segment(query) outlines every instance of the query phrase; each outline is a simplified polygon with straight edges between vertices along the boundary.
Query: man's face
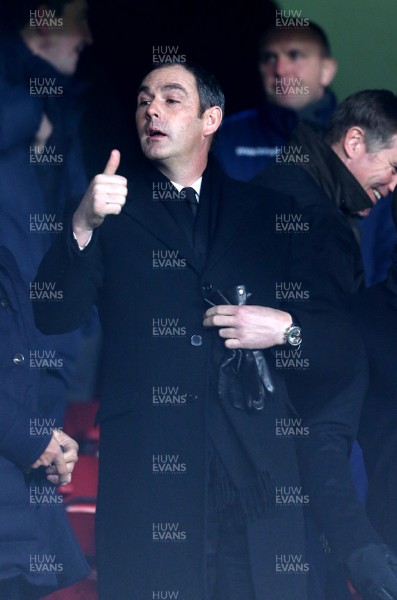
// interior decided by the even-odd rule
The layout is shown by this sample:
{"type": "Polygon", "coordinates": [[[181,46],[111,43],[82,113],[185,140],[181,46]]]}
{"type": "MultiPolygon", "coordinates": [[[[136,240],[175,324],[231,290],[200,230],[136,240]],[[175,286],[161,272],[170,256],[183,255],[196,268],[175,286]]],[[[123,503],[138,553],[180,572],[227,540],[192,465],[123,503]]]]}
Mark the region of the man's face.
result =
{"type": "Polygon", "coordinates": [[[272,34],[266,39],[261,51],[259,67],[264,91],[269,101],[277,105],[289,108],[293,110],[299,110],[323,97],[325,87],[330,83],[336,71],[336,62],[332,59],[323,57],[318,42],[298,32],[285,31],[277,34],[272,34]]]}
{"type": "Polygon", "coordinates": [[[158,69],[150,72],[144,79],[140,87],[137,100],[136,124],[142,150],[146,157],[153,161],[195,160],[207,150],[207,142],[204,133],[204,118],[199,116],[199,96],[194,76],[182,66],[176,65],[170,67],[158,69]]]}
{"type": "Polygon", "coordinates": [[[63,12],[60,16],[63,21],[62,27],[47,32],[47,39],[46,60],[56,69],[63,74],[68,75],[73,75],[76,71],[80,55],[85,46],[92,44],[93,40],[87,18],[88,9],[87,0],[73,0],[72,2],[65,4],[63,12]]]}
{"type": "MultiPolygon", "coordinates": [[[[389,193],[393,191],[397,183],[397,134],[391,138],[391,147],[383,149],[373,153],[364,150],[361,155],[350,159],[352,160],[345,164],[367,193],[374,205],[383,197],[386,197],[389,193]]],[[[369,214],[371,209],[367,209],[358,213],[362,216],[369,214]]]]}

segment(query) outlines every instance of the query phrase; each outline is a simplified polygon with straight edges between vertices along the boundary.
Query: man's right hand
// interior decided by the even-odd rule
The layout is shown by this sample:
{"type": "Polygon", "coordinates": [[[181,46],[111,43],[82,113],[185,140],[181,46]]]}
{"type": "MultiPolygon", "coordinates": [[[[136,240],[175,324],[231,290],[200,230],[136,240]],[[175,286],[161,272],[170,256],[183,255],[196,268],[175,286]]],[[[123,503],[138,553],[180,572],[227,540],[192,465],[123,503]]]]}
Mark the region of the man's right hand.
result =
{"type": "Polygon", "coordinates": [[[112,214],[118,215],[121,211],[125,203],[127,194],[127,180],[124,176],[115,175],[120,163],[120,152],[113,149],[103,173],[95,176],[75,213],[73,217],[73,231],[76,237],[79,246],[84,247],[89,240],[93,230],[101,225],[107,215],[112,214]]]}
{"type": "Polygon", "coordinates": [[[52,437],[47,447],[43,453],[30,468],[35,469],[42,467],[46,467],[46,475],[47,479],[56,485],[64,485],[71,481],[72,472],[78,459],[78,443],[62,431],[54,429],[52,433],[52,437]]]}

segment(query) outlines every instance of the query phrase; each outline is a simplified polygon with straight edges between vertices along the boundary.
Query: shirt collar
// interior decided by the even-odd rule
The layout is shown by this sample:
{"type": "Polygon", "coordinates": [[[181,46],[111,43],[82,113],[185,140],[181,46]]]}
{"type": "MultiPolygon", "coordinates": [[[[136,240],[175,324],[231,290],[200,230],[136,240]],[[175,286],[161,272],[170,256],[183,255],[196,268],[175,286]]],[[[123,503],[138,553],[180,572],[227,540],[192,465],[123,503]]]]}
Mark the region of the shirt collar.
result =
{"type": "Polygon", "coordinates": [[[196,193],[198,201],[199,201],[200,191],[201,191],[202,177],[198,179],[189,186],[184,186],[172,181],[171,182],[178,191],[179,192],[185,187],[190,187],[194,189],[196,193]]]}

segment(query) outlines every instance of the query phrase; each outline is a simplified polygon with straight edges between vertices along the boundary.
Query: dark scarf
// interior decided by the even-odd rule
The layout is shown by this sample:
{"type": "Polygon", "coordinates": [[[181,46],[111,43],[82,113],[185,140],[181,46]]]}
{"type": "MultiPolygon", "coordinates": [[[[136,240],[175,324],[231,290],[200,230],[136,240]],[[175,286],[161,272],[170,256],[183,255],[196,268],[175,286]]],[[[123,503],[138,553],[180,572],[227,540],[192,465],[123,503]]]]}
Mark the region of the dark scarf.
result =
{"type": "Polygon", "coordinates": [[[294,131],[290,143],[292,145],[302,146],[302,154],[309,155],[309,160],[301,165],[311,174],[319,186],[336,206],[348,216],[355,216],[359,211],[374,207],[369,197],[357,180],[336,154],[311,127],[301,123],[294,131]]]}
{"type": "Polygon", "coordinates": [[[302,154],[309,156],[309,160],[301,165],[305,169],[309,172],[321,189],[346,217],[358,243],[360,243],[360,233],[357,222],[362,218],[357,212],[373,207],[372,201],[357,180],[336,154],[323,140],[320,134],[316,133],[312,128],[302,123],[294,131],[291,138],[290,145],[302,146],[302,154]]]}

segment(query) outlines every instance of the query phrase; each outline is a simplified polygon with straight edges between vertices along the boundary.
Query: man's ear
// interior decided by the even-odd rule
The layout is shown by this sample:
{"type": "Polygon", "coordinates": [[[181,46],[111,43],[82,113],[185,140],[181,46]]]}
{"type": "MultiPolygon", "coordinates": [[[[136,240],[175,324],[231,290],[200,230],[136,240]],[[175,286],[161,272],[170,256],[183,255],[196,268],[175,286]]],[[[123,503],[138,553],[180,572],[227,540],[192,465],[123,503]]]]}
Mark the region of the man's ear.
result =
{"type": "Polygon", "coordinates": [[[223,115],[222,110],[219,106],[215,106],[210,108],[205,111],[202,117],[205,124],[203,132],[204,136],[208,136],[212,135],[217,131],[221,124],[223,115]]]}
{"type": "Polygon", "coordinates": [[[352,126],[354,127],[349,128],[341,141],[341,144],[347,158],[352,159],[366,153],[367,151],[365,140],[365,132],[362,128],[357,126],[352,126]]]}
{"type": "Polygon", "coordinates": [[[322,61],[321,80],[321,84],[325,87],[329,86],[336,74],[338,69],[338,64],[334,58],[323,58],[322,61]]]}

